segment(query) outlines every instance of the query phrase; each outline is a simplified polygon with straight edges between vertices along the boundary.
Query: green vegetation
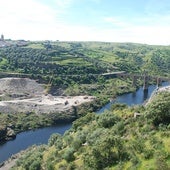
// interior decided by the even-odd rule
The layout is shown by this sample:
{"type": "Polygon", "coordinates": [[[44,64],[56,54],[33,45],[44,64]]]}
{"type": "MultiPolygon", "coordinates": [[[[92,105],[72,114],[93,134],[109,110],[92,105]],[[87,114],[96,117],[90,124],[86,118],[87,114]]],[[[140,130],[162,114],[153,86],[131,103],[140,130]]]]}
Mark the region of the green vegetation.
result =
{"type": "MultiPolygon", "coordinates": [[[[48,117],[46,115],[38,116],[33,113],[29,114],[19,113],[15,115],[8,114],[6,115],[0,114],[0,120],[4,120],[5,124],[4,127],[8,127],[12,123],[13,130],[17,132],[25,130],[37,128],[52,125],[61,121],[73,120],[89,112],[94,112],[111,99],[115,98],[118,95],[135,90],[131,85],[133,81],[129,79],[125,80],[119,78],[109,79],[100,75],[103,73],[123,70],[114,66],[116,64],[112,61],[118,62],[119,61],[110,50],[110,46],[119,46],[118,44],[96,43],[61,42],[31,42],[26,46],[15,46],[0,48],[0,77],[13,76],[22,76],[32,78],[37,80],[41,83],[45,83],[47,92],[59,95],[63,94],[66,95],[92,95],[97,97],[95,103],[76,108],[76,114],[72,115],[62,116],[62,114],[57,113],[48,117]],[[27,123],[23,124],[24,119],[27,123]],[[62,89],[61,92],[57,89],[62,89]]],[[[1,99],[6,98],[7,100],[7,97],[1,97],[1,99]]]]}
{"type": "Polygon", "coordinates": [[[153,104],[150,104],[147,111],[148,111],[147,116],[155,126],[157,126],[161,124],[169,124],[170,120],[170,102],[167,101],[170,101],[170,97],[169,93],[164,92],[162,93],[157,95],[158,97],[153,100],[152,103],[153,104]]]}
{"type": "MultiPolygon", "coordinates": [[[[42,83],[48,84],[48,91],[53,93],[53,87],[62,88],[65,95],[76,95],[87,94],[94,95],[100,98],[114,98],[118,95],[124,93],[135,90],[135,87],[131,87],[132,81],[131,79],[119,79],[121,78],[110,79],[103,76],[100,74],[118,71],[125,71],[128,73],[134,73],[143,74],[143,72],[147,72],[151,75],[162,76],[170,76],[170,46],[156,46],[128,43],[115,43],[93,42],[58,42],[60,41],[52,42],[46,42],[30,42],[25,46],[15,46],[0,48],[0,68],[1,72],[12,73],[20,73],[20,76],[29,77],[38,80],[42,83]]],[[[137,82],[137,86],[143,84],[139,79],[137,82]]]]}
{"type": "Polygon", "coordinates": [[[72,107],[70,110],[61,112],[46,114],[35,114],[34,112],[26,113],[6,114],[0,113],[0,136],[0,140],[4,141],[7,137],[7,131],[5,135],[4,132],[5,134],[4,129],[5,129],[9,128],[17,134],[18,133],[23,131],[35,129],[45,127],[54,125],[58,124],[71,122],[80,117],[85,115],[88,112],[93,112],[97,110],[99,108],[107,102],[104,100],[99,100],[97,99],[92,102],[88,103],[85,103],[76,107],[72,107]],[[2,132],[3,135],[1,135],[2,132]]]}
{"type": "MultiPolygon", "coordinates": [[[[45,83],[47,87],[47,91],[59,95],[93,95],[97,97],[95,103],[74,108],[74,114],[71,120],[78,118],[73,124],[72,128],[62,136],[54,134],[49,140],[48,146],[42,146],[31,148],[17,163],[15,169],[30,169],[34,170],[43,169],[51,170],[65,169],[94,170],[103,169],[107,170],[116,169],[151,169],[170,169],[170,136],[169,129],[170,131],[169,93],[165,94],[159,94],[146,108],[137,106],[130,108],[124,105],[117,104],[112,107],[111,111],[106,112],[101,115],[97,115],[91,112],[96,111],[99,107],[118,95],[132,91],[136,88],[132,86],[132,81],[129,77],[125,79],[116,77],[112,78],[102,76],[103,73],[111,73],[117,71],[124,71],[128,73],[132,73],[143,74],[145,71],[151,75],[170,77],[170,46],[155,46],[139,44],[125,43],[84,42],[57,42],[31,42],[26,46],[15,46],[0,48],[0,71],[8,73],[20,73],[20,76],[29,77],[37,80],[41,83],[45,83]],[[132,117],[135,112],[140,112],[141,116],[136,118],[132,117]],[[62,89],[60,93],[53,89],[62,89]]],[[[52,125],[58,121],[68,119],[65,116],[56,114],[48,116],[44,115],[38,116],[33,113],[29,114],[18,114],[14,115],[6,114],[0,114],[0,123],[5,126],[13,127],[16,132],[29,129],[52,125]]],[[[141,80],[137,80],[137,86],[142,84],[141,80]]],[[[1,77],[8,75],[0,74],[1,77]]]]}
{"type": "Polygon", "coordinates": [[[51,115],[50,116],[45,114],[39,115],[37,115],[33,113],[27,113],[29,114],[22,113],[18,113],[16,114],[0,114],[0,122],[1,126],[8,127],[10,126],[16,133],[23,131],[29,130],[32,129],[40,128],[41,127],[53,125],[60,121],[63,122],[65,122],[70,121],[75,119],[76,118],[68,114],[68,117],[63,117],[63,114],[60,113],[51,115]]]}
{"type": "MultiPolygon", "coordinates": [[[[103,76],[100,74],[118,71],[125,71],[128,73],[134,73],[143,74],[143,72],[147,72],[151,75],[162,76],[170,76],[170,46],[156,46],[128,43],[115,43],[93,42],[61,42],[57,41],[55,42],[30,42],[25,46],[15,46],[0,48],[0,71],[8,73],[20,73],[20,76],[29,77],[38,80],[42,83],[48,84],[48,91],[53,93],[53,87],[62,88],[65,95],[76,95],[87,94],[94,95],[100,98],[114,98],[118,95],[124,93],[135,90],[135,87],[131,87],[132,81],[131,79],[119,79],[121,78],[110,79],[103,76]]],[[[141,85],[143,81],[137,80],[137,86],[141,85]]],[[[7,75],[0,75],[1,76],[9,76],[7,75]]]]}
{"type": "Polygon", "coordinates": [[[164,76],[170,73],[169,69],[170,65],[170,46],[152,46],[139,44],[125,43],[80,42],[60,42],[30,42],[27,46],[19,47],[15,46],[3,48],[0,49],[0,67],[1,71],[10,72],[16,72],[24,74],[29,74],[33,78],[38,78],[46,82],[56,86],[64,87],[66,88],[76,84],[91,84],[95,82],[100,82],[101,77],[96,75],[109,72],[120,71],[124,71],[134,73],[141,73],[145,70],[152,75],[162,75],[164,76]]]}
{"type": "Polygon", "coordinates": [[[170,114],[169,110],[170,102],[170,92],[166,93],[161,93],[152,100],[146,107],[140,106],[128,107],[122,104],[117,104],[113,105],[111,111],[107,111],[100,115],[96,115],[95,113],[89,113],[85,116],[80,118],[74,122],[72,128],[62,136],[58,134],[53,134],[50,138],[47,146],[39,146],[32,148],[18,160],[16,166],[12,168],[13,170],[18,169],[29,170],[31,166],[33,170],[43,169],[54,170],[64,169],[68,170],[72,169],[83,170],[109,170],[128,169],[130,170],[137,169],[141,170],[146,169],[150,170],[154,169],[157,170],[161,169],[166,170],[170,170],[170,120],[169,122],[170,114]],[[141,114],[138,118],[134,118],[133,114],[137,112],[141,114]]]}

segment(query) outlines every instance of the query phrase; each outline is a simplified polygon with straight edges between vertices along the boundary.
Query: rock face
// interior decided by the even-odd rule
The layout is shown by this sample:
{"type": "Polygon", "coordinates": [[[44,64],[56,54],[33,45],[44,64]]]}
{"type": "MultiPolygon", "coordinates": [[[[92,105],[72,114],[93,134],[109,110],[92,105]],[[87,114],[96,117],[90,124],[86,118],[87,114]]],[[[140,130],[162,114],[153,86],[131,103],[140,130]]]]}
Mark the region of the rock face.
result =
{"type": "Polygon", "coordinates": [[[13,129],[12,129],[8,127],[7,128],[6,140],[14,139],[16,136],[16,134],[13,129]]]}
{"type": "Polygon", "coordinates": [[[7,131],[7,127],[5,126],[1,126],[0,129],[0,141],[7,139],[6,138],[7,131]]]}
{"type": "Polygon", "coordinates": [[[1,126],[0,129],[0,141],[3,141],[13,139],[16,137],[16,134],[13,129],[10,128],[5,126],[1,126]]]}

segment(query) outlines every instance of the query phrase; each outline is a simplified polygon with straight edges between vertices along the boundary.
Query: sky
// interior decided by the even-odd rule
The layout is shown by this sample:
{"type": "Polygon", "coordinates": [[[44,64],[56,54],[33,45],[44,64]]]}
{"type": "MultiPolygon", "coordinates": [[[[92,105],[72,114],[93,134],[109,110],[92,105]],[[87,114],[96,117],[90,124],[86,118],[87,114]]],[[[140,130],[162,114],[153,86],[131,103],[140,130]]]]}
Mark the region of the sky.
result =
{"type": "Polygon", "coordinates": [[[0,0],[0,34],[3,34],[6,39],[11,39],[15,40],[20,39],[37,41],[38,40],[81,41],[93,41],[116,42],[129,42],[158,45],[170,45],[170,0],[0,0]]]}

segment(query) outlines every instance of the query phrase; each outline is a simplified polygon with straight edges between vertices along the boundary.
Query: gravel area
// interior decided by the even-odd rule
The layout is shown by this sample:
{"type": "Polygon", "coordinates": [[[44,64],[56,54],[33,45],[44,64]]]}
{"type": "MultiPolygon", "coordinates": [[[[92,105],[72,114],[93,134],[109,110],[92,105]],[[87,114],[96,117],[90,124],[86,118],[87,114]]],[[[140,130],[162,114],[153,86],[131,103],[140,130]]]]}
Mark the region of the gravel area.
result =
{"type": "Polygon", "coordinates": [[[45,90],[42,84],[38,84],[35,80],[33,80],[26,78],[4,78],[0,79],[0,95],[1,99],[0,104],[0,112],[3,113],[19,113],[21,112],[26,113],[35,112],[36,114],[40,114],[44,113],[48,114],[58,112],[62,112],[71,109],[73,105],[74,106],[80,105],[85,102],[89,102],[95,99],[94,98],[93,96],[53,96],[50,94],[45,94],[45,90]]]}

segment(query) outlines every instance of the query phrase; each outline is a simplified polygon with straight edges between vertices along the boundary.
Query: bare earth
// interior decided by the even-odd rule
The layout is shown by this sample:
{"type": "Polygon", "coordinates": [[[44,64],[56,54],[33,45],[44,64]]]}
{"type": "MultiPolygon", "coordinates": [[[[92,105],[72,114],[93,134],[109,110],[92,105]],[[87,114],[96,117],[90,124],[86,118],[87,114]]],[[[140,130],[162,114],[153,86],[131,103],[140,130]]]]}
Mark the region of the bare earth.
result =
{"type": "Polygon", "coordinates": [[[170,93],[170,86],[165,86],[167,87],[163,87],[159,88],[159,91],[169,91],[170,93]]]}
{"type": "Polygon", "coordinates": [[[18,113],[22,112],[27,113],[34,112],[37,114],[45,113],[48,114],[58,112],[63,112],[70,109],[73,106],[81,105],[82,103],[89,102],[94,100],[94,96],[54,96],[45,93],[45,90],[42,84],[38,84],[35,80],[31,80],[27,78],[2,78],[4,79],[0,79],[0,95],[1,99],[0,104],[0,112],[3,113],[18,113]]]}
{"type": "Polygon", "coordinates": [[[17,160],[18,159],[13,159],[15,160],[10,160],[10,161],[5,163],[4,166],[0,167],[0,170],[8,170],[14,166],[17,160]]]}

